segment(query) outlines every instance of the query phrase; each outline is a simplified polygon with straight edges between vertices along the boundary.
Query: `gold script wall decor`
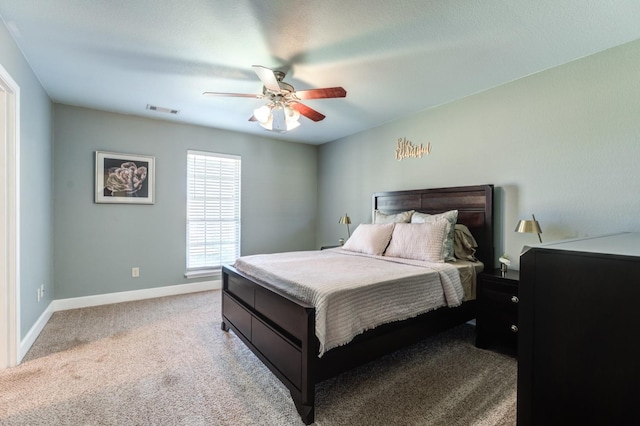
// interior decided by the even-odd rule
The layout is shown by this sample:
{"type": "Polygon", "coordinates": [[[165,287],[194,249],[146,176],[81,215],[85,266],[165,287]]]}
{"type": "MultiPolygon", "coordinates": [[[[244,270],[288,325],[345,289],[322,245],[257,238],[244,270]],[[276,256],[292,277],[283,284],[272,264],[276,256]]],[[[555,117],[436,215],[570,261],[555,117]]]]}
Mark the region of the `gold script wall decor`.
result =
{"type": "Polygon", "coordinates": [[[423,155],[429,155],[431,148],[430,142],[427,142],[426,145],[421,144],[419,145],[413,145],[413,143],[406,138],[399,138],[397,141],[397,145],[395,151],[395,156],[396,160],[400,161],[405,158],[422,158],[423,155]]]}

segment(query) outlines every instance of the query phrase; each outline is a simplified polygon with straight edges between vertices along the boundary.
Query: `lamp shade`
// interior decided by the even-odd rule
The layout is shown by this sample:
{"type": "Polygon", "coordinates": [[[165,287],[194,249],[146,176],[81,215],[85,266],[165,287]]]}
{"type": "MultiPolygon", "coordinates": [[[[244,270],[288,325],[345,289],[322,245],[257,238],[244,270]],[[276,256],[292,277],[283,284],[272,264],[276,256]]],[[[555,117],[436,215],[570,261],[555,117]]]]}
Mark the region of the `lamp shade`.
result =
{"type": "Polygon", "coordinates": [[[519,221],[516,227],[515,232],[522,233],[533,233],[537,234],[540,242],[542,243],[541,235],[542,231],[540,226],[534,215],[532,214],[533,220],[519,220],[519,221]]]}
{"type": "Polygon", "coordinates": [[[263,123],[267,123],[269,120],[271,113],[271,107],[268,105],[262,105],[262,106],[254,110],[254,116],[257,120],[258,122],[263,123]]]}
{"type": "Polygon", "coordinates": [[[521,233],[538,233],[536,234],[542,233],[538,222],[533,220],[520,220],[517,225],[515,231],[521,233]]]}

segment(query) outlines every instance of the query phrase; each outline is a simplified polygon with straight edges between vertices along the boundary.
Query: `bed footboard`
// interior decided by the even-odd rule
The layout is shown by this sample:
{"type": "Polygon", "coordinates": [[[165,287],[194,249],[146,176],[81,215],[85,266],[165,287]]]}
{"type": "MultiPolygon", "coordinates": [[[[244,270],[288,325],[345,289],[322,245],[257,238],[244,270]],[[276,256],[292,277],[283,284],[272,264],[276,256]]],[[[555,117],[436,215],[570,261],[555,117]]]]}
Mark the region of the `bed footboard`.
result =
{"type": "Polygon", "coordinates": [[[295,299],[283,293],[266,288],[259,283],[245,276],[232,267],[225,266],[222,270],[222,329],[226,331],[231,329],[278,378],[289,389],[297,410],[305,424],[314,423],[315,385],[315,363],[317,359],[318,343],[315,334],[315,307],[295,299]]]}

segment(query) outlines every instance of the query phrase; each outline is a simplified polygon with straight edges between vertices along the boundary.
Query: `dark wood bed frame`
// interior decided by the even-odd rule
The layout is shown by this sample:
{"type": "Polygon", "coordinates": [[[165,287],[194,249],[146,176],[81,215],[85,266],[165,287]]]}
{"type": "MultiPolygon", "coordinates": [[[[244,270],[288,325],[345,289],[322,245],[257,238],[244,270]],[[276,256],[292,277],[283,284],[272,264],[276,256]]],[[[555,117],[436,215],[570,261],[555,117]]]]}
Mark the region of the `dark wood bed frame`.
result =
{"type": "MultiPolygon", "coordinates": [[[[408,320],[383,325],[358,335],[349,344],[332,349],[319,358],[319,343],[315,333],[315,310],[313,306],[266,286],[258,280],[245,276],[229,265],[222,268],[223,287],[222,292],[222,327],[224,331],[232,330],[278,378],[289,390],[297,410],[306,425],[314,423],[315,387],[317,383],[404,347],[417,343],[425,338],[475,318],[475,300],[468,301],[455,308],[441,308],[408,320]]],[[[489,268],[494,267],[493,222],[493,185],[459,187],[373,193],[373,208],[389,213],[411,210],[432,214],[452,210],[458,210],[458,223],[465,224],[471,231],[478,243],[477,257],[489,268]]]]}

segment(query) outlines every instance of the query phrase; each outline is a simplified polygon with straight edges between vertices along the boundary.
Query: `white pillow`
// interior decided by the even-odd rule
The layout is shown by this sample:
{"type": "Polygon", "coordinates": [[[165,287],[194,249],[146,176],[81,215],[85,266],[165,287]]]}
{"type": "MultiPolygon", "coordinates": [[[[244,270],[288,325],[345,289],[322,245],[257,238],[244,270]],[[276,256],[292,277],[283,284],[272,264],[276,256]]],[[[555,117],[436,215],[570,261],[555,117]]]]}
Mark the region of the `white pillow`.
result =
{"type": "Polygon", "coordinates": [[[420,260],[439,263],[444,262],[444,244],[450,225],[446,218],[431,222],[418,224],[409,224],[399,223],[395,225],[391,240],[385,252],[385,256],[420,260]]]}
{"type": "Polygon", "coordinates": [[[390,241],[395,223],[389,223],[387,224],[360,224],[355,230],[351,236],[342,247],[343,249],[356,252],[377,255],[382,255],[390,241]]]}
{"type": "Polygon", "coordinates": [[[395,214],[389,214],[382,212],[378,210],[374,210],[373,224],[394,223],[409,223],[414,212],[414,210],[407,211],[395,214]]]}
{"type": "Polygon", "coordinates": [[[444,242],[444,255],[446,261],[456,261],[454,250],[454,239],[455,227],[458,215],[458,210],[453,210],[442,213],[433,215],[424,213],[416,212],[411,216],[411,223],[426,223],[435,221],[445,218],[450,224],[450,225],[447,237],[444,242]]]}

